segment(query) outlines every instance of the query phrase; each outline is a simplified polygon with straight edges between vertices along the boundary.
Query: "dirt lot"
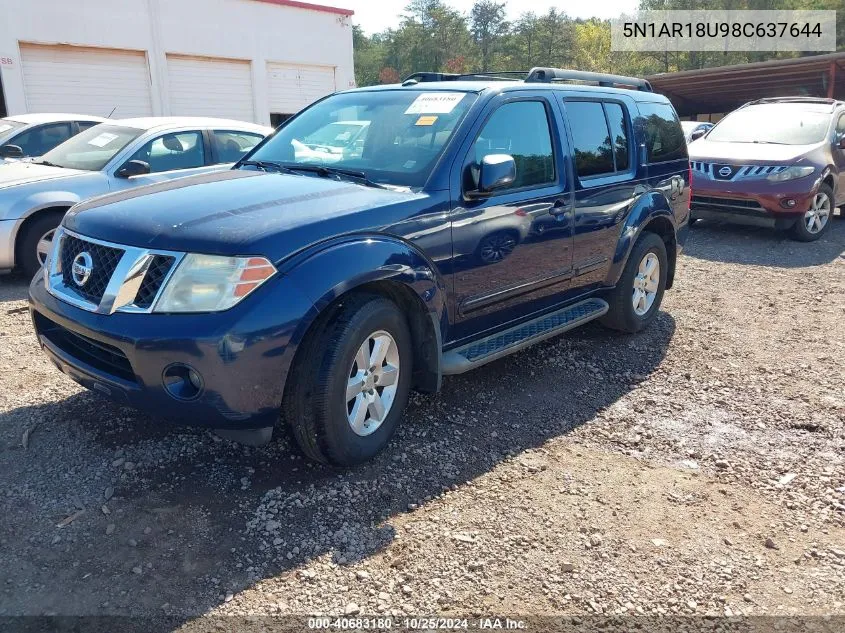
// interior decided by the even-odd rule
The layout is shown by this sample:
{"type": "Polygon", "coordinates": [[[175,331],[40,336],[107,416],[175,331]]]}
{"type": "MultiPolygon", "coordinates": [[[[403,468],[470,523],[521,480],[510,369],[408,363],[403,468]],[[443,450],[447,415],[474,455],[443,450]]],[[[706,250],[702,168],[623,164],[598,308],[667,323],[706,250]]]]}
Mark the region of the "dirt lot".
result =
{"type": "Polygon", "coordinates": [[[160,614],[185,624],[202,614],[627,614],[845,614],[845,221],[837,218],[831,232],[816,244],[800,244],[766,231],[711,225],[696,229],[679,264],[676,289],[668,293],[656,326],[638,336],[621,337],[591,325],[466,375],[447,379],[438,396],[414,396],[398,437],[376,462],[347,472],[315,466],[296,456],[283,437],[262,449],[240,448],[209,433],[142,416],[85,392],[55,370],[37,349],[25,307],[25,283],[5,276],[0,283],[0,614],[160,614]]]}

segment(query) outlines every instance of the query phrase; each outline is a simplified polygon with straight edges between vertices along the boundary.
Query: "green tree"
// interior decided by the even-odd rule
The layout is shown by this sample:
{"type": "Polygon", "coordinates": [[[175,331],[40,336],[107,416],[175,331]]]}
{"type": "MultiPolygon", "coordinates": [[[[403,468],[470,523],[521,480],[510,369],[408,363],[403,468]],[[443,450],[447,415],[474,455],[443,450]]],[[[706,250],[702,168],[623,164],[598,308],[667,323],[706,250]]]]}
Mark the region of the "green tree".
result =
{"type": "Polygon", "coordinates": [[[481,63],[481,72],[488,72],[491,68],[491,61],[499,44],[508,30],[508,25],[505,19],[505,3],[492,0],[477,0],[470,11],[470,29],[475,43],[480,53],[481,63]]]}

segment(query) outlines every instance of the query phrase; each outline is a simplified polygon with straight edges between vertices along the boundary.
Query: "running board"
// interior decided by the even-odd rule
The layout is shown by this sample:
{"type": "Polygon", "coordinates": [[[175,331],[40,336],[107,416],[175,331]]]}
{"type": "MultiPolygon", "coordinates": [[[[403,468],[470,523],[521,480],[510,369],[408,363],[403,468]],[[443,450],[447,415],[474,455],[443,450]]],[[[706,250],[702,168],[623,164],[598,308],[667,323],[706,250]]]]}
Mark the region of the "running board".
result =
{"type": "Polygon", "coordinates": [[[444,353],[442,360],[442,374],[447,375],[460,374],[522,349],[528,346],[577,327],[605,314],[610,306],[603,299],[591,298],[561,310],[539,317],[501,332],[444,353]]]}

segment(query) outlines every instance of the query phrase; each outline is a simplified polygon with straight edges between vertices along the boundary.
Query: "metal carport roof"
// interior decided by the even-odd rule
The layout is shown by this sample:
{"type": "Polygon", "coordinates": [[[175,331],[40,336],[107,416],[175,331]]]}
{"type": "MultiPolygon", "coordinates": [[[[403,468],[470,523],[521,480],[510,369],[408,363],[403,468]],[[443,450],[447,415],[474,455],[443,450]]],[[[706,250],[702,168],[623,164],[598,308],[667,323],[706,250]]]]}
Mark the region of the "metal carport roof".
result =
{"type": "Polygon", "coordinates": [[[689,116],[699,114],[728,112],[749,101],[765,97],[788,96],[812,96],[845,99],[845,52],[828,54],[684,71],[658,74],[647,77],[655,91],[668,96],[681,116],[689,116]]]}

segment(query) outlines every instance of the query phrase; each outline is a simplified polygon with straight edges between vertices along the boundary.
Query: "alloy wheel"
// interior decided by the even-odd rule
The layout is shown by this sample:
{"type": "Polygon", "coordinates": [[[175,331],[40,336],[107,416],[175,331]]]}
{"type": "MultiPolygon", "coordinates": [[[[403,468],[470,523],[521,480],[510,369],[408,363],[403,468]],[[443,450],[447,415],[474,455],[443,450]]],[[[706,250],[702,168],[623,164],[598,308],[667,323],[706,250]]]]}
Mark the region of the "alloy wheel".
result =
{"type": "Polygon", "coordinates": [[[640,262],[637,273],[633,281],[632,303],[635,314],[641,316],[647,314],[653,305],[658,292],[660,281],[660,262],[658,256],[652,252],[647,252],[640,262]]]}
{"type": "Polygon", "coordinates": [[[399,348],[393,337],[387,331],[379,330],[369,335],[359,347],[350,369],[346,392],[346,406],[349,425],[358,436],[369,436],[380,427],[390,412],[398,389],[400,365],[399,348]]]}
{"type": "Polygon", "coordinates": [[[52,247],[52,241],[55,234],[55,229],[52,229],[41,236],[36,245],[36,255],[40,265],[43,266],[52,247]]]}
{"type": "Polygon", "coordinates": [[[814,197],[811,206],[804,215],[804,220],[807,231],[812,234],[816,234],[822,231],[829,220],[831,211],[831,204],[830,199],[825,192],[818,192],[814,197]]]}

